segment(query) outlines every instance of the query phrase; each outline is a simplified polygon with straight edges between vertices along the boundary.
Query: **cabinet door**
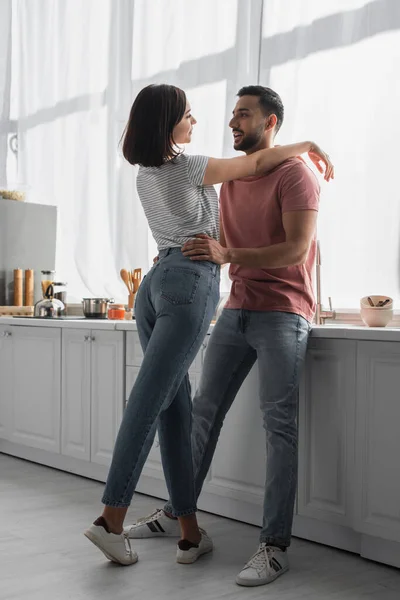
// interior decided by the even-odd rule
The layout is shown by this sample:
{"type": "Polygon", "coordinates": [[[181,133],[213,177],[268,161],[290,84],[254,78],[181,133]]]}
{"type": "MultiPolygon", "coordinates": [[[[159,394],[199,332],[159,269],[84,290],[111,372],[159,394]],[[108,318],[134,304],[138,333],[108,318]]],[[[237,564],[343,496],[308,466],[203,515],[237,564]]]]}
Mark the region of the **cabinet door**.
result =
{"type": "Polygon", "coordinates": [[[400,344],[395,342],[366,342],[359,342],[357,369],[357,407],[356,414],[357,424],[356,447],[357,484],[356,507],[356,529],[361,532],[376,537],[400,542],[400,437],[399,433],[400,421],[400,344]]]}
{"type": "Polygon", "coordinates": [[[12,328],[9,326],[4,326],[0,325],[0,438],[8,439],[10,434],[10,414],[12,395],[12,379],[11,375],[12,371],[11,367],[12,363],[13,346],[12,345],[12,328]]]}
{"type": "Polygon", "coordinates": [[[354,420],[355,402],[355,379],[356,343],[350,340],[316,339],[310,338],[307,357],[299,395],[299,457],[298,514],[345,526],[352,526],[352,502],[354,491],[354,446],[355,424],[354,420]]]}
{"type": "Polygon", "coordinates": [[[134,366],[138,367],[141,365],[143,358],[143,353],[140,342],[138,332],[136,331],[126,332],[126,364],[130,366],[134,366]]]}
{"type": "Polygon", "coordinates": [[[91,336],[91,461],[98,464],[110,466],[114,445],[122,416],[124,400],[124,340],[122,331],[113,331],[93,330],[91,336]]]}
{"type": "Polygon", "coordinates": [[[90,331],[66,328],[62,332],[62,355],[61,424],[61,454],[89,461],[90,457],[90,398],[91,356],[90,331]]]}
{"type": "Polygon", "coordinates": [[[60,453],[60,407],[61,355],[61,330],[53,327],[19,326],[11,326],[12,352],[10,370],[11,385],[10,390],[10,440],[30,447],[60,453]]]}
{"type": "Polygon", "coordinates": [[[225,420],[210,469],[199,502],[200,508],[247,522],[260,524],[262,519],[262,509],[266,468],[266,441],[263,426],[262,415],[259,405],[259,386],[258,367],[256,363],[243,383],[225,420]]]}

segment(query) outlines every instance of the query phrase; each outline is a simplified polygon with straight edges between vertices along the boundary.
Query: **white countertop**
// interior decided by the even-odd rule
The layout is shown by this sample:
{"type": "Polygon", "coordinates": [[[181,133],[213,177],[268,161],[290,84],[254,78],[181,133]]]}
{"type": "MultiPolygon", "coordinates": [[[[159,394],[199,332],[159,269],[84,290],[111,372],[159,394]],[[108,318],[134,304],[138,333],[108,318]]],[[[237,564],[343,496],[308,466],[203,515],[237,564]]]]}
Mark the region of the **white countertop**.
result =
{"type": "MultiPolygon", "coordinates": [[[[26,318],[0,317],[0,325],[53,327],[81,329],[115,330],[136,331],[137,327],[135,320],[129,321],[113,320],[91,319],[78,319],[59,320],[32,318],[28,317],[26,318]]],[[[400,341],[400,328],[370,328],[362,326],[341,325],[337,324],[329,324],[331,325],[313,326],[311,334],[312,338],[339,339],[363,340],[384,341],[400,341]]]]}

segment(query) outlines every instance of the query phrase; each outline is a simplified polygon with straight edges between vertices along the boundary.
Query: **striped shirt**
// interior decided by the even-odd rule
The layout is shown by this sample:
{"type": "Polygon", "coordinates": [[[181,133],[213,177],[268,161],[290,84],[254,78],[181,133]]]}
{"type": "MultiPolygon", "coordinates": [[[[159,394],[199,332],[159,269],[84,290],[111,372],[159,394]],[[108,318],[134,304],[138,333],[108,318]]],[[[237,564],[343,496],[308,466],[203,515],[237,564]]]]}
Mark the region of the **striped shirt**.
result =
{"type": "Polygon", "coordinates": [[[137,190],[151,231],[159,250],[171,247],[180,247],[197,234],[204,233],[215,239],[219,240],[219,215],[218,196],[213,186],[206,186],[202,185],[209,157],[198,155],[194,156],[181,154],[173,160],[167,162],[160,167],[140,167],[137,178],[137,190]]]}

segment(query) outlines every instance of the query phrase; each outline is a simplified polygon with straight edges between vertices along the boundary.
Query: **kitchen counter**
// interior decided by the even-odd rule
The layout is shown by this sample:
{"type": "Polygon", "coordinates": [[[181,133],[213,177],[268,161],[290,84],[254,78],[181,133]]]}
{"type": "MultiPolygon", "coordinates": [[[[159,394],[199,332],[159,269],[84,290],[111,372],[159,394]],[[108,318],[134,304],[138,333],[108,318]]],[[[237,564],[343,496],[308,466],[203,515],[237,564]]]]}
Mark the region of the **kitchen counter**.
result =
{"type": "MultiPolygon", "coordinates": [[[[0,324],[5,325],[9,325],[43,327],[51,327],[81,329],[93,329],[113,331],[137,331],[137,326],[135,320],[128,321],[114,320],[72,318],[67,320],[49,319],[42,319],[29,317],[25,318],[21,317],[16,318],[12,317],[1,317],[0,324]]],[[[373,341],[387,341],[400,342],[400,328],[371,328],[362,326],[350,325],[329,324],[320,326],[314,325],[311,332],[311,338],[328,339],[341,339],[373,341]]],[[[210,330],[215,326],[212,323],[210,330]]]]}
{"type": "Polygon", "coordinates": [[[76,318],[60,319],[47,319],[31,317],[0,317],[0,325],[26,326],[39,327],[52,327],[64,329],[68,328],[73,329],[93,329],[113,331],[117,330],[122,331],[137,331],[136,320],[120,320],[76,318]]]}

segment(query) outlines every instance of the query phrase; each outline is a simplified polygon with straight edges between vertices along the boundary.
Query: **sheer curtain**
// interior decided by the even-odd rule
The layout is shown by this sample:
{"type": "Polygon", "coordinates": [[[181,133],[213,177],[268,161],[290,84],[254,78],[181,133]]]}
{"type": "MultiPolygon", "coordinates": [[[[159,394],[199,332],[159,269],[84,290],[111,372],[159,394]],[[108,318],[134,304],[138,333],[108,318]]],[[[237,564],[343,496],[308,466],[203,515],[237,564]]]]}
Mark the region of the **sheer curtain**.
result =
{"type": "Polygon", "coordinates": [[[12,5],[11,0],[3,0],[0,4],[0,187],[7,184],[7,167],[9,151],[9,138],[12,127],[10,122],[11,116],[11,62],[12,40],[12,5]]]}
{"type": "Polygon", "coordinates": [[[305,139],[314,139],[330,152],[336,167],[336,181],[322,185],[321,210],[319,218],[319,237],[321,241],[323,290],[325,296],[330,295],[336,308],[358,308],[360,297],[370,294],[386,294],[400,300],[399,271],[400,204],[397,143],[400,133],[400,3],[396,0],[302,0],[264,0],[260,82],[273,88],[281,94],[286,108],[285,121],[279,143],[305,139]]]}
{"type": "Polygon", "coordinates": [[[119,277],[119,269],[123,266],[145,266],[140,247],[134,249],[138,253],[133,255],[129,237],[133,234],[126,225],[127,215],[132,219],[136,209],[132,207],[132,184],[126,176],[118,154],[118,143],[121,131],[121,105],[123,98],[123,82],[129,88],[130,60],[126,40],[131,38],[131,7],[129,2],[106,0],[20,0],[18,4],[18,35],[20,47],[19,98],[19,175],[30,185],[29,201],[58,206],[57,256],[56,261],[58,278],[67,281],[73,300],[79,301],[85,295],[125,297],[124,287],[119,277]]]}
{"type": "MultiPolygon", "coordinates": [[[[240,86],[258,82],[275,88],[283,97],[287,115],[278,143],[311,138],[325,146],[336,162],[336,181],[323,187],[319,228],[322,251],[323,292],[333,298],[335,308],[357,308],[360,296],[381,292],[399,299],[399,260],[400,206],[397,179],[397,141],[400,131],[398,100],[400,96],[400,3],[396,0],[202,0],[18,0],[17,33],[19,53],[18,70],[19,178],[30,186],[29,200],[58,206],[57,268],[59,277],[68,281],[70,293],[77,302],[84,295],[107,295],[123,300],[127,297],[118,273],[121,267],[149,268],[156,250],[135,190],[136,170],[122,159],[118,144],[134,97],[141,88],[151,82],[173,83],[185,89],[198,122],[189,152],[217,156],[234,155],[228,121],[240,86]]],[[[2,17],[1,57],[6,56],[7,28],[2,17]]],[[[0,131],[0,151],[4,148],[4,119],[0,131]]],[[[226,269],[221,290],[230,289],[226,269]]],[[[0,62],[0,85],[4,84],[4,62],[0,62]]],[[[9,3],[1,2],[2,14],[9,3]]]]}
{"type": "MultiPolygon", "coordinates": [[[[86,295],[106,295],[124,299],[126,294],[119,277],[121,267],[149,269],[155,254],[155,247],[135,190],[136,170],[122,159],[118,145],[133,99],[141,88],[151,82],[173,83],[186,89],[198,122],[193,144],[186,151],[218,156],[232,152],[231,136],[227,125],[238,86],[257,80],[262,0],[205,0],[201,2],[177,0],[62,0],[18,0],[18,37],[20,46],[19,83],[19,173],[31,188],[29,201],[58,206],[57,265],[58,277],[67,281],[74,301],[86,295]]],[[[228,289],[229,283],[226,275],[223,289],[228,289]]]]}

